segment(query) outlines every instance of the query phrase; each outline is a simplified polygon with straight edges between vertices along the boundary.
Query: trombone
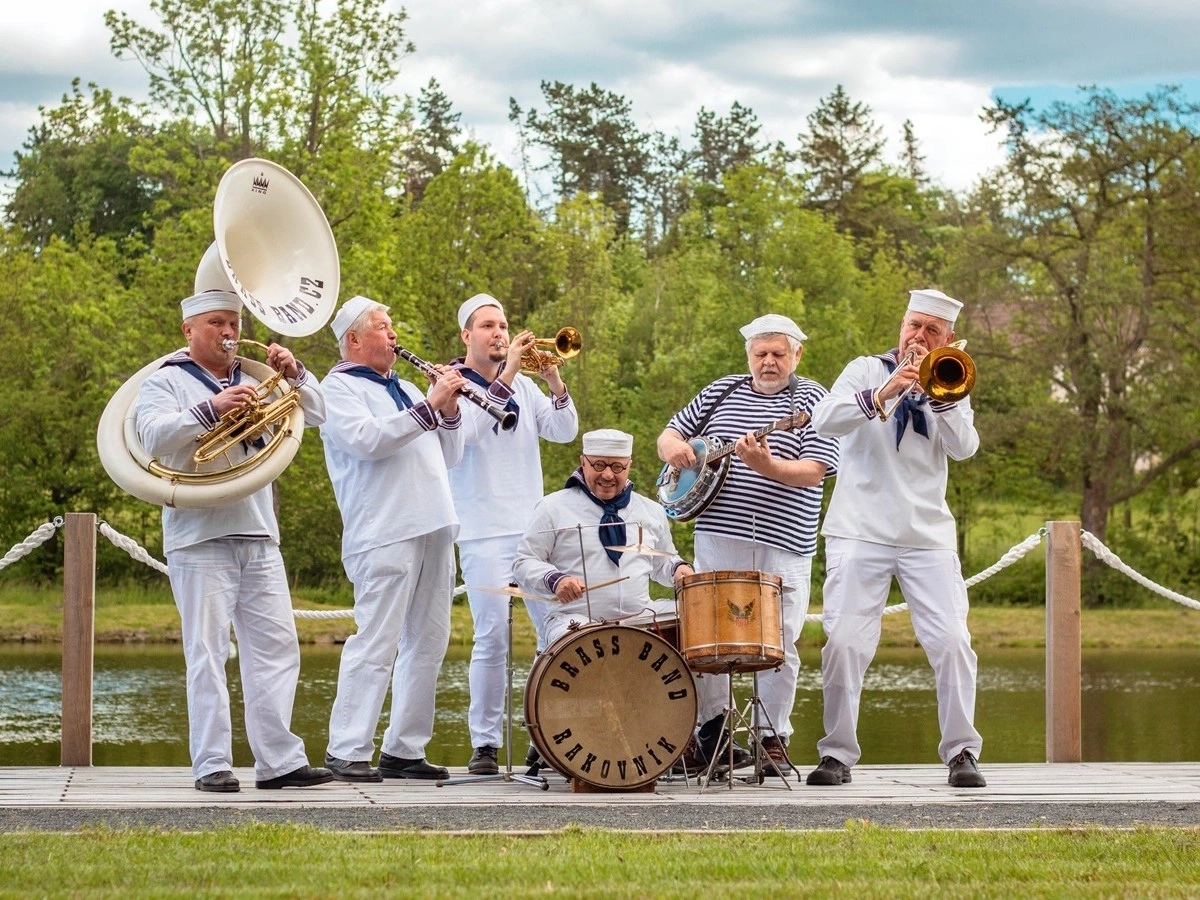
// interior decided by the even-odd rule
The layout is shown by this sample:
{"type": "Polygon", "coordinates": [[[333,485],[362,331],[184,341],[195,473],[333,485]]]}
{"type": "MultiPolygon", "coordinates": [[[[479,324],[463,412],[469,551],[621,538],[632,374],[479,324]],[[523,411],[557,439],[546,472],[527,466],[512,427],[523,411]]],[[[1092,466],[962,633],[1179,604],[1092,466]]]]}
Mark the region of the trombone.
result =
{"type": "MultiPolygon", "coordinates": [[[[974,386],[977,368],[973,360],[965,351],[966,340],[958,340],[944,347],[935,348],[922,359],[918,378],[910,383],[906,389],[896,396],[890,405],[880,409],[880,421],[886,421],[918,385],[933,400],[944,402],[955,402],[968,395],[974,386]]],[[[876,393],[877,395],[889,386],[898,376],[899,371],[914,362],[916,349],[909,351],[897,366],[892,375],[876,393]]]]}
{"type": "Polygon", "coordinates": [[[565,326],[558,331],[553,338],[535,338],[534,345],[523,353],[521,361],[521,372],[528,374],[536,374],[543,368],[551,366],[559,366],[578,355],[582,346],[582,337],[579,330],[570,326],[565,326]]]}

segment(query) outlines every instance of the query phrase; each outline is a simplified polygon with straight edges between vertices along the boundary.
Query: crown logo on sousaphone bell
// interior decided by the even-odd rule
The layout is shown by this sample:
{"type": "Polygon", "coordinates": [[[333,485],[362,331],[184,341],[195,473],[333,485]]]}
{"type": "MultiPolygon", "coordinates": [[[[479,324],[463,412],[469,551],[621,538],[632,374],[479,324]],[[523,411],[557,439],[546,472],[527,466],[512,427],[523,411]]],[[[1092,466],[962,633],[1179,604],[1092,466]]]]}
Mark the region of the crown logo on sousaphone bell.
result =
{"type": "Polygon", "coordinates": [[[269,180],[264,174],[260,174],[252,179],[252,191],[263,194],[265,194],[269,186],[269,180]]]}

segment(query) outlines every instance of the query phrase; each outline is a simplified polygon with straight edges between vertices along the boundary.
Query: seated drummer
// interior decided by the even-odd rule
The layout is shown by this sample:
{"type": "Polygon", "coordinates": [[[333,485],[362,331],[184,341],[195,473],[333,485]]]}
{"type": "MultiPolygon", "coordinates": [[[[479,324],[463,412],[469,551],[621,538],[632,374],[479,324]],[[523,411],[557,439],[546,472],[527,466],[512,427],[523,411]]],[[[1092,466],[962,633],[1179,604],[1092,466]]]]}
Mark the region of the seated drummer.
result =
{"type": "Polygon", "coordinates": [[[669,588],[694,571],[676,552],[664,510],[656,503],[635,493],[629,478],[633,437],[613,429],[601,429],[584,434],[581,464],[568,478],[564,489],[545,497],[536,507],[533,519],[520,541],[512,571],[523,590],[558,600],[546,620],[546,639],[550,645],[574,626],[603,620],[610,622],[651,613],[675,619],[675,600],[650,600],[650,579],[669,588]],[[626,579],[585,593],[584,572],[590,583],[626,579]],[[639,544],[661,553],[653,555],[619,548],[639,544]]]}
{"type": "MultiPolygon", "coordinates": [[[[564,489],[547,496],[536,507],[534,515],[519,544],[513,568],[515,578],[524,591],[556,599],[560,605],[552,609],[545,621],[546,638],[550,646],[574,627],[604,620],[610,623],[636,616],[641,625],[649,616],[676,619],[675,599],[651,600],[649,593],[649,580],[672,587],[694,571],[676,552],[665,512],[660,505],[635,493],[628,474],[632,456],[633,436],[614,429],[603,429],[584,433],[581,465],[568,478],[564,489]],[[585,593],[584,570],[589,583],[599,584],[619,578],[625,579],[585,593]],[[638,552],[637,544],[658,553],[638,552]]],[[[697,699],[701,709],[722,709],[727,701],[727,689],[717,676],[696,678],[697,699]]],[[[687,765],[690,771],[708,764],[689,744],[687,765]]],[[[750,756],[743,750],[734,755],[737,765],[749,764],[750,756]]]]}

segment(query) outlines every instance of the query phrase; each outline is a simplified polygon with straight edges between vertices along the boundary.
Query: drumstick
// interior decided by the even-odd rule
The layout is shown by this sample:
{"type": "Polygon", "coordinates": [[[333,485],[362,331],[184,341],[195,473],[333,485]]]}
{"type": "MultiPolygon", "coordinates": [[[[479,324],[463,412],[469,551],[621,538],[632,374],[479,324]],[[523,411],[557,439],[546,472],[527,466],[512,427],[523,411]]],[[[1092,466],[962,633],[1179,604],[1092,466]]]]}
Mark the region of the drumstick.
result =
{"type": "Polygon", "coordinates": [[[588,586],[585,586],[584,590],[585,592],[598,589],[604,587],[627,580],[631,576],[624,576],[612,579],[588,586]]]}

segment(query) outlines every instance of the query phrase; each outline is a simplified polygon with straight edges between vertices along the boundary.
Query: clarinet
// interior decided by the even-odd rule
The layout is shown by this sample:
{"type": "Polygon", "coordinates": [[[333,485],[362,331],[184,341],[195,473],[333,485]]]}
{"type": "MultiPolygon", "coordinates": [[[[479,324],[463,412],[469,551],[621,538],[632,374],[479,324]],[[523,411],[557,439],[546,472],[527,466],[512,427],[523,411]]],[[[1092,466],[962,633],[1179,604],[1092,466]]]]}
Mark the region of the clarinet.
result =
{"type": "MultiPolygon", "coordinates": [[[[517,425],[517,416],[514,412],[505,410],[491,403],[485,396],[469,384],[459,390],[459,394],[482,409],[486,413],[497,421],[502,431],[511,431],[517,425]]],[[[439,374],[434,366],[397,344],[393,349],[396,355],[418,369],[431,383],[437,380],[439,374]]]]}

